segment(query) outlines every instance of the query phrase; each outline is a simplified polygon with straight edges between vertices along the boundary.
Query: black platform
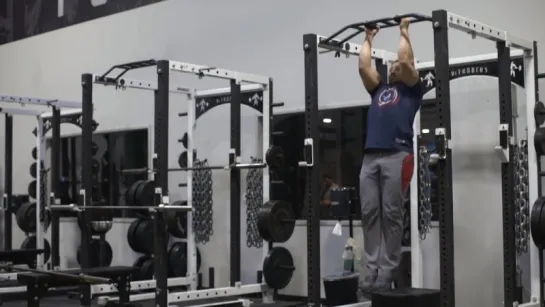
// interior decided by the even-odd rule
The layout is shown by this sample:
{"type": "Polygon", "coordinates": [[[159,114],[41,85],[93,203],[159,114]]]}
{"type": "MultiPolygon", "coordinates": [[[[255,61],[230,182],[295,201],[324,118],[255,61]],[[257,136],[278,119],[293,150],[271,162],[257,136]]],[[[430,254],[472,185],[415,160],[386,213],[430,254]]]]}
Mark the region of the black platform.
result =
{"type": "Polygon", "coordinates": [[[389,291],[373,293],[371,303],[372,307],[437,307],[440,303],[440,291],[431,289],[404,288],[402,289],[397,289],[389,291]]]}

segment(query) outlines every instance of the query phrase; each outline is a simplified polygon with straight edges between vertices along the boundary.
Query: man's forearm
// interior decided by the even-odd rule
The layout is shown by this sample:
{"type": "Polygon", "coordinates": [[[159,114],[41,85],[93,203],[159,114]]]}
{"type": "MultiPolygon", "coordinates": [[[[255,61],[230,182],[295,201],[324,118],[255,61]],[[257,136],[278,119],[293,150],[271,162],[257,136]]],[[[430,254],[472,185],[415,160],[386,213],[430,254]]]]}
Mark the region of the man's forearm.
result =
{"type": "Polygon", "coordinates": [[[361,48],[359,56],[359,68],[362,69],[367,69],[372,67],[372,51],[371,47],[372,43],[372,38],[368,36],[367,36],[361,48]]]}
{"type": "Polygon", "coordinates": [[[398,50],[398,60],[407,62],[412,63],[414,62],[414,56],[412,48],[410,41],[408,30],[402,30],[400,36],[400,44],[398,50]]]}

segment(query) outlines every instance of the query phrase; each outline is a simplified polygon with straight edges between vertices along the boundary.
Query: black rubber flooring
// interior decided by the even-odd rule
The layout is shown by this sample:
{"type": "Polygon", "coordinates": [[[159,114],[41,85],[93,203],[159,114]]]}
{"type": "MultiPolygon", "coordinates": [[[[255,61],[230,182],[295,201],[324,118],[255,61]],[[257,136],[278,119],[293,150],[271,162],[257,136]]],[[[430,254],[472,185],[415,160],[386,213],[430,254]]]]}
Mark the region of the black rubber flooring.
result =
{"type": "MultiPolygon", "coordinates": [[[[40,306],[47,307],[65,307],[80,306],[78,300],[73,300],[69,299],[65,296],[61,296],[57,297],[49,297],[45,298],[40,301],[40,306]]],[[[278,301],[273,304],[265,304],[257,300],[252,300],[252,307],[285,307],[302,306],[302,303],[292,302],[278,302],[278,301]]],[[[26,301],[20,300],[22,301],[7,301],[3,302],[2,307],[12,307],[27,306],[26,301]]],[[[141,301],[137,303],[143,307],[154,307],[155,305],[153,299],[148,301],[141,301]]],[[[176,302],[170,305],[173,306],[179,305],[176,302]]],[[[95,303],[91,306],[100,306],[95,303]]]]}

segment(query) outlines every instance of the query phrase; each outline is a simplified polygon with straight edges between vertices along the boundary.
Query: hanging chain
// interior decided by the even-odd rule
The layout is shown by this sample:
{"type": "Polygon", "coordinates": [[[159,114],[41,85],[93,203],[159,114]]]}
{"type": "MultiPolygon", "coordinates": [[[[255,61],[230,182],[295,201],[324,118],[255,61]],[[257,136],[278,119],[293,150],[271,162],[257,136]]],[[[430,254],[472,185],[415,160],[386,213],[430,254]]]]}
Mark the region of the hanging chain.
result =
{"type": "MultiPolygon", "coordinates": [[[[252,247],[261,248],[263,245],[263,240],[259,232],[257,224],[258,214],[259,209],[263,206],[263,169],[259,168],[248,170],[246,178],[246,191],[245,195],[246,203],[246,217],[247,215],[246,224],[247,246],[252,247]]],[[[251,163],[262,163],[262,159],[251,157],[251,163]]]]}
{"type": "MultiPolygon", "coordinates": [[[[213,192],[212,171],[209,169],[193,170],[192,187],[192,202],[194,210],[193,213],[193,229],[196,243],[206,243],[210,240],[210,236],[213,235],[213,200],[212,202],[213,192]]],[[[198,168],[203,167],[208,167],[207,159],[202,161],[195,159],[194,163],[194,167],[198,168]]]]}
{"type": "Polygon", "coordinates": [[[420,145],[418,154],[420,155],[418,161],[419,163],[418,167],[419,185],[419,225],[420,239],[425,241],[427,233],[429,233],[431,229],[431,220],[432,216],[431,205],[431,177],[429,167],[430,155],[426,147],[420,145]]]}
{"type": "Polygon", "coordinates": [[[527,154],[528,150],[528,145],[526,140],[521,140],[519,146],[514,146],[514,186],[515,218],[515,243],[517,254],[520,255],[528,251],[529,233],[530,226],[529,219],[529,206],[528,183],[528,158],[527,154]]]}

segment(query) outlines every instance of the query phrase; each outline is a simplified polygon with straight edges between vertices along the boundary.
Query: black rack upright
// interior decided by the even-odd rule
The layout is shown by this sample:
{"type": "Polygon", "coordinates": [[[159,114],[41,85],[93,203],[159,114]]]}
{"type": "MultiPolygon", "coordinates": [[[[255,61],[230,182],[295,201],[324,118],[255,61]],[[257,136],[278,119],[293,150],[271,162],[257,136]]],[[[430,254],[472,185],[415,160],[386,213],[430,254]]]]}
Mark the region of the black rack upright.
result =
{"type": "MultiPolygon", "coordinates": [[[[241,281],[241,226],[241,207],[240,194],[241,190],[240,185],[240,169],[235,167],[230,169],[230,248],[230,285],[234,287],[236,283],[241,281]]],[[[229,164],[233,165],[237,163],[236,158],[240,156],[241,148],[241,142],[240,138],[241,128],[241,85],[234,80],[230,80],[231,101],[230,106],[230,145],[232,152],[229,153],[229,164]]]]}
{"type": "Polygon", "coordinates": [[[504,301],[506,306],[511,306],[516,301],[515,290],[517,288],[516,279],[516,258],[515,235],[515,217],[513,179],[514,181],[514,166],[512,162],[515,158],[514,154],[513,133],[513,114],[510,67],[511,62],[510,49],[505,42],[497,42],[498,62],[499,102],[500,125],[503,127],[500,130],[500,145],[503,149],[508,150],[508,161],[501,165],[502,186],[503,247],[504,273],[504,301]]]}
{"type": "MultiPolygon", "coordinates": [[[[160,197],[168,197],[168,155],[169,125],[169,92],[170,72],[169,61],[165,60],[157,61],[158,86],[155,95],[155,121],[154,125],[155,131],[154,146],[155,156],[153,166],[155,170],[155,182],[156,188],[160,189],[160,197]]],[[[154,216],[155,220],[155,238],[154,259],[155,277],[157,281],[157,286],[155,302],[156,306],[168,306],[168,291],[167,282],[168,274],[167,247],[168,241],[167,228],[163,211],[157,211],[154,216]]],[[[163,199],[156,199],[155,205],[157,206],[163,203],[163,199]]]]}
{"type": "MultiPolygon", "coordinates": [[[[60,126],[61,118],[60,109],[56,107],[53,107],[52,112],[51,129],[52,127],[51,152],[51,195],[52,203],[59,206],[61,203],[59,196],[61,190],[60,173],[61,153],[60,126]]],[[[59,211],[51,210],[51,237],[52,241],[51,248],[51,266],[54,270],[60,266],[60,257],[59,253],[60,241],[60,234],[59,211]]]]}
{"type": "Polygon", "coordinates": [[[13,179],[13,115],[5,113],[5,118],[5,171],[5,181],[4,194],[5,192],[4,203],[4,250],[10,250],[13,248],[12,243],[12,227],[13,193],[12,189],[13,179]]]}
{"type": "Polygon", "coordinates": [[[452,166],[452,151],[448,143],[451,138],[451,116],[449,54],[449,42],[447,13],[444,9],[432,12],[432,19],[434,34],[434,55],[436,79],[436,94],[435,113],[437,117],[436,137],[437,151],[440,157],[437,167],[438,184],[437,186],[438,204],[440,275],[441,307],[455,307],[454,248],[453,209],[452,166]]]}

